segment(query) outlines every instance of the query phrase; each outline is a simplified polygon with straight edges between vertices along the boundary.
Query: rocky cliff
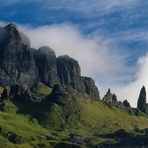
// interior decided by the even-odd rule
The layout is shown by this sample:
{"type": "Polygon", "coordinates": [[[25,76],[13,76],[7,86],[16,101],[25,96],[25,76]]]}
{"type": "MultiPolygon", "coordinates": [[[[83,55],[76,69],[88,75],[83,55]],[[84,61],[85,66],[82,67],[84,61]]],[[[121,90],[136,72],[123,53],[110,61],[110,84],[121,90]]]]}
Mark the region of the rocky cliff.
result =
{"type": "Polygon", "coordinates": [[[63,56],[57,57],[54,51],[50,48],[46,46],[42,47],[37,50],[30,47],[30,42],[27,36],[20,32],[15,24],[10,24],[5,27],[0,29],[0,85],[3,86],[21,85],[24,84],[30,87],[34,86],[38,81],[42,82],[42,83],[52,87],[56,84],[60,84],[65,85],[74,89],[82,93],[85,93],[89,95],[93,98],[100,99],[98,90],[94,82],[91,78],[81,77],[81,71],[80,66],[76,60],[68,56],[63,56]]]}
{"type": "Polygon", "coordinates": [[[0,85],[13,85],[21,83],[25,83],[29,85],[32,85],[37,79],[37,70],[36,68],[32,50],[30,48],[30,42],[28,38],[22,33],[19,32],[17,28],[14,24],[10,24],[5,27],[1,29],[0,30],[0,85]]]}

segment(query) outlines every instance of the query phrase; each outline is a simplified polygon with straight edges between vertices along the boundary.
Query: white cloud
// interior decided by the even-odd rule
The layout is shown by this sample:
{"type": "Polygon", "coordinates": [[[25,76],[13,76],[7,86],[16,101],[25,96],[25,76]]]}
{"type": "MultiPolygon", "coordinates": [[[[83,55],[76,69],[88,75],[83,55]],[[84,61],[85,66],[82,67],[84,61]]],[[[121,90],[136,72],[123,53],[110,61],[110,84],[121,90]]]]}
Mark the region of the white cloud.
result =
{"type": "Polygon", "coordinates": [[[124,56],[120,55],[120,59],[116,50],[115,49],[110,52],[111,49],[109,47],[109,41],[102,38],[93,36],[91,37],[86,37],[81,34],[79,30],[79,29],[72,25],[66,24],[62,24],[60,25],[56,25],[37,27],[39,28],[23,27],[22,30],[29,36],[31,40],[32,46],[36,48],[39,48],[40,46],[47,45],[54,49],[56,51],[57,55],[67,54],[77,59],[80,63],[83,68],[83,73],[88,74],[96,74],[96,72],[101,73],[107,72],[113,73],[119,69],[121,65],[119,64],[124,64],[123,62],[124,56]],[[112,66],[109,65],[112,64],[112,66]]]}
{"type": "Polygon", "coordinates": [[[129,97],[127,99],[129,100],[133,106],[137,106],[137,101],[140,91],[140,90],[142,87],[144,85],[148,91],[148,67],[147,69],[148,65],[148,53],[144,56],[139,58],[139,60],[137,62],[137,73],[135,75],[135,80],[133,82],[126,84],[128,85],[122,86],[120,84],[119,89],[118,91],[117,89],[117,93],[120,98],[126,99],[125,97],[129,97]]]}
{"type": "Polygon", "coordinates": [[[127,69],[126,66],[126,55],[123,55],[125,54],[119,52],[117,48],[113,46],[110,42],[113,42],[109,39],[106,39],[100,36],[91,36],[87,37],[82,35],[82,34],[78,28],[72,25],[68,24],[62,24],[60,25],[56,25],[37,27],[39,28],[25,27],[21,27],[21,31],[22,30],[30,37],[31,41],[33,47],[38,48],[43,45],[47,45],[54,49],[57,55],[60,55],[67,54],[76,59],[79,61],[82,71],[82,75],[90,76],[96,79],[97,82],[102,93],[103,94],[105,93],[108,88],[109,87],[114,83],[119,83],[117,82],[122,80],[119,79],[125,79],[123,81],[129,77],[129,73],[131,73],[131,70],[127,69]],[[104,84],[105,88],[103,86],[104,84]]]}

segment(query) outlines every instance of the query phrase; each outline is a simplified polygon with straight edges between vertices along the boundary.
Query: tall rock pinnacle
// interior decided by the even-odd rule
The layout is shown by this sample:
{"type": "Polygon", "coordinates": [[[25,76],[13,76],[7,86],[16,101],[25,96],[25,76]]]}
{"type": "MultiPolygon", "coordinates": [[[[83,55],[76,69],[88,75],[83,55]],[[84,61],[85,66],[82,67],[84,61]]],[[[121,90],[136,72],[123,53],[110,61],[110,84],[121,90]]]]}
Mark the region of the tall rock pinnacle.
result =
{"type": "Polygon", "coordinates": [[[147,110],[146,97],[146,90],[144,86],[143,86],[140,92],[140,94],[138,99],[137,108],[138,108],[145,113],[147,113],[148,108],[147,110]]]}

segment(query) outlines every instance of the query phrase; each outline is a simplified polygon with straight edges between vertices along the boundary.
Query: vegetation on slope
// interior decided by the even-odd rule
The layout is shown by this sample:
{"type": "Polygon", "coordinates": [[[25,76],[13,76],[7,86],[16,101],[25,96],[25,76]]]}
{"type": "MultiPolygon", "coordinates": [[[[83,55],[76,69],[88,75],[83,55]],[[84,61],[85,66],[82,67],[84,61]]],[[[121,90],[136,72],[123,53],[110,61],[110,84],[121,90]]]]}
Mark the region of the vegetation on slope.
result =
{"type": "Polygon", "coordinates": [[[93,100],[88,96],[84,94],[81,94],[76,91],[69,89],[68,90],[64,88],[59,92],[54,90],[51,94],[51,89],[46,86],[39,87],[33,88],[33,93],[43,94],[45,98],[40,99],[32,100],[24,102],[20,102],[19,100],[11,99],[3,100],[1,107],[0,118],[0,139],[1,147],[28,147],[53,147],[53,145],[56,147],[60,147],[61,145],[68,146],[75,144],[76,147],[80,147],[78,145],[89,147],[96,146],[103,142],[109,141],[110,142],[115,142],[116,138],[112,138],[97,136],[104,134],[113,133],[123,128],[126,132],[130,132],[136,129],[143,129],[148,128],[148,118],[145,114],[141,114],[142,116],[131,115],[128,108],[118,105],[108,105],[99,100],[93,100]]]}
{"type": "Polygon", "coordinates": [[[48,87],[42,83],[40,82],[38,82],[35,86],[34,88],[33,86],[32,92],[32,96],[34,100],[35,101],[39,101],[39,102],[52,92],[52,88],[48,87]]]}

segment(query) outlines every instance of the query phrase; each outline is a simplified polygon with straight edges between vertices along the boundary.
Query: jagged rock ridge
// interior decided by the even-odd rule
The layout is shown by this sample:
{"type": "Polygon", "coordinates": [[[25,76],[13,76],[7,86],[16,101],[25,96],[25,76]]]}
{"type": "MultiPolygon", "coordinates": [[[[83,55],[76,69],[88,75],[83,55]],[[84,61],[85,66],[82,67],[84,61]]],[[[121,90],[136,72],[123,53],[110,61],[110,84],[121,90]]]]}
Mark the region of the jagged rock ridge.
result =
{"type": "Polygon", "coordinates": [[[117,96],[114,94],[112,94],[110,89],[109,88],[106,94],[102,100],[104,102],[108,104],[118,104],[119,103],[117,99],[117,96]]]}
{"type": "Polygon", "coordinates": [[[31,87],[38,81],[40,81],[45,84],[51,87],[52,87],[56,84],[62,84],[71,87],[80,92],[85,93],[86,93],[92,97],[95,98],[99,99],[99,92],[94,82],[91,78],[83,77],[81,75],[81,70],[79,65],[77,61],[72,58],[68,56],[61,56],[57,58],[55,53],[53,50],[46,46],[39,48],[38,50],[30,48],[30,42],[27,36],[22,33],[18,31],[18,27],[14,24],[10,24],[3,28],[0,28],[0,74],[0,85],[5,86],[18,85],[25,84],[31,87]]]}

